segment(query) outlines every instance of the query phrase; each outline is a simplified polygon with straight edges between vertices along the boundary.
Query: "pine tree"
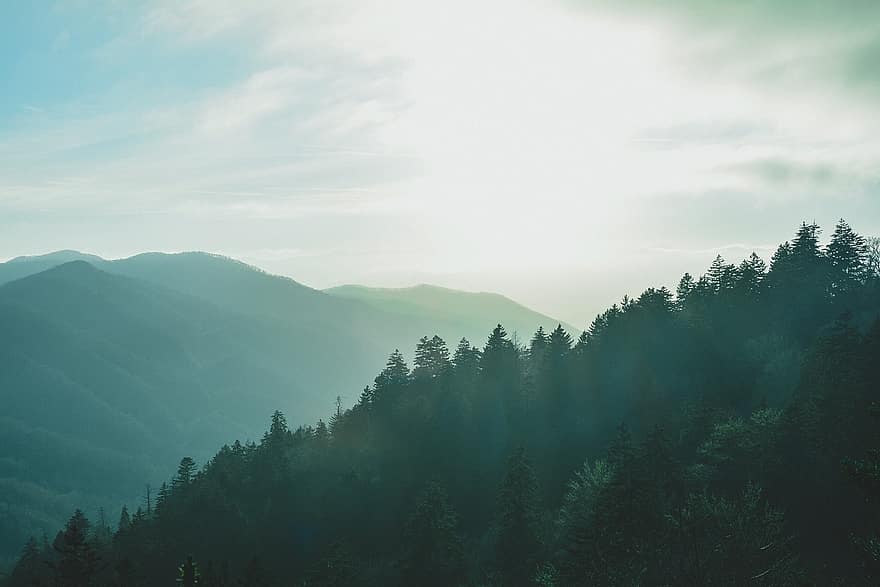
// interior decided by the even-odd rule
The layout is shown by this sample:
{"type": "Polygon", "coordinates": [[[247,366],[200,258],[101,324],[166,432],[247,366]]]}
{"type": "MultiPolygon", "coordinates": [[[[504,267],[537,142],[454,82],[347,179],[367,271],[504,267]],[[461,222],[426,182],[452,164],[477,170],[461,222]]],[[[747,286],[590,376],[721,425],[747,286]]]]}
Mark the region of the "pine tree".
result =
{"type": "Polygon", "coordinates": [[[484,378],[497,382],[510,381],[517,359],[517,351],[503,327],[499,324],[493,330],[481,355],[480,371],[484,378]]]}
{"type": "Polygon", "coordinates": [[[179,492],[189,486],[193,479],[197,469],[196,463],[192,458],[187,456],[181,459],[177,473],[172,480],[172,492],[179,492]]]}
{"type": "Polygon", "coordinates": [[[676,289],[675,300],[675,307],[680,310],[684,309],[688,297],[695,287],[695,280],[689,273],[685,273],[680,280],[676,289]]]}
{"type": "Polygon", "coordinates": [[[551,363],[551,368],[561,366],[562,362],[566,359],[571,349],[573,340],[560,323],[551,333],[548,340],[547,348],[548,358],[551,363]]]}
{"type": "Polygon", "coordinates": [[[713,261],[707,273],[710,285],[715,293],[723,289],[724,279],[727,270],[727,266],[723,257],[719,253],[713,261]]]}
{"type": "Polygon", "coordinates": [[[99,511],[98,523],[93,532],[93,538],[96,548],[100,550],[110,545],[112,541],[113,532],[107,523],[104,508],[100,506],[99,511]]]}
{"type": "Polygon", "coordinates": [[[89,587],[97,570],[98,556],[88,538],[90,526],[89,522],[81,510],[76,510],[56,540],[54,547],[58,554],[58,559],[52,566],[55,572],[56,582],[67,587],[89,587]]]}
{"type": "Polygon", "coordinates": [[[809,224],[803,222],[797,232],[795,237],[792,241],[791,248],[791,253],[795,258],[806,259],[816,258],[820,257],[819,235],[821,231],[819,226],[814,223],[809,224]]]}
{"type": "Polygon", "coordinates": [[[418,497],[415,507],[411,513],[404,532],[404,551],[401,564],[405,584],[410,585],[442,586],[459,584],[463,576],[463,548],[457,529],[457,516],[448,501],[445,490],[436,483],[431,483],[418,497]]]}
{"type": "Polygon", "coordinates": [[[749,258],[743,261],[738,268],[738,279],[736,285],[737,291],[744,297],[756,299],[760,293],[761,286],[766,272],[766,264],[756,253],[752,252],[749,258]]]}
{"type": "MultiPolygon", "coordinates": [[[[845,462],[846,471],[855,484],[863,491],[867,501],[877,503],[880,498],[880,447],[874,446],[869,448],[867,454],[864,458],[854,459],[848,458],[845,462]]],[[[852,537],[853,542],[863,555],[864,570],[869,582],[876,584],[880,579],[880,523],[878,523],[871,534],[864,536],[858,535],[852,537]]],[[[880,403],[874,402],[869,411],[876,424],[880,424],[880,403]]],[[[874,329],[878,328],[879,324],[875,324],[874,329]]]]}
{"type": "Polygon", "coordinates": [[[329,442],[330,438],[330,433],[327,426],[323,420],[324,419],[319,419],[315,427],[314,432],[314,438],[319,444],[323,445],[329,442]]]}
{"type": "Polygon", "coordinates": [[[534,371],[540,372],[543,367],[543,363],[547,347],[549,340],[542,326],[540,326],[530,341],[529,350],[529,358],[534,371]]]}
{"type": "Polygon", "coordinates": [[[871,237],[866,239],[866,256],[865,263],[866,279],[880,279],[880,237],[871,237]]]}
{"type": "Polygon", "coordinates": [[[42,558],[38,543],[34,537],[30,537],[26,543],[22,552],[6,584],[9,587],[29,587],[45,585],[46,575],[45,570],[46,566],[42,558]]]}
{"type": "Polygon", "coordinates": [[[603,493],[611,482],[613,471],[606,461],[600,459],[591,464],[587,461],[568,483],[567,489],[559,515],[558,525],[560,532],[560,557],[563,573],[571,584],[586,584],[593,575],[592,567],[595,562],[592,556],[596,541],[601,538],[596,531],[596,510],[599,506],[603,493]]]}
{"type": "Polygon", "coordinates": [[[469,385],[474,385],[479,374],[481,354],[479,349],[471,345],[467,338],[462,338],[457,345],[453,358],[453,371],[457,382],[469,385]]]}
{"type": "MultiPolygon", "coordinates": [[[[570,385],[571,367],[569,363],[569,359],[571,352],[572,338],[559,324],[550,334],[546,348],[544,364],[540,374],[539,393],[543,394],[545,400],[550,411],[548,417],[552,420],[560,421],[570,409],[568,402],[568,392],[570,385]]],[[[568,416],[574,415],[569,413],[568,416]]]]}
{"type": "Polygon", "coordinates": [[[127,506],[123,505],[121,512],[119,521],[118,526],[118,531],[123,532],[127,531],[131,526],[131,519],[128,511],[127,506]]]}
{"type": "Polygon", "coordinates": [[[831,294],[835,296],[847,295],[856,289],[865,278],[867,273],[866,262],[868,252],[867,243],[864,238],[854,232],[842,218],[836,226],[830,242],[826,249],[826,254],[829,260],[832,274],[831,294]]]}
{"type": "Polygon", "coordinates": [[[358,405],[362,407],[367,408],[373,403],[374,397],[374,390],[369,386],[365,386],[359,397],[358,405]]]}
{"type": "Polygon", "coordinates": [[[504,581],[504,585],[528,585],[536,570],[540,555],[541,543],[538,533],[538,495],[537,480],[523,448],[518,448],[510,458],[500,494],[498,523],[499,533],[497,548],[497,562],[504,581]]]}
{"type": "Polygon", "coordinates": [[[390,356],[383,371],[376,378],[374,384],[374,399],[377,401],[384,401],[390,396],[394,396],[402,391],[410,380],[410,371],[400,351],[396,349],[390,356]]]}
{"type": "Polygon", "coordinates": [[[272,413],[270,428],[264,435],[262,440],[262,444],[268,447],[278,448],[291,439],[291,434],[284,414],[277,410],[272,413]]]}
{"type": "Polygon", "coordinates": [[[448,374],[451,368],[451,363],[448,348],[444,340],[435,334],[431,339],[422,336],[416,348],[414,368],[412,374],[413,378],[426,379],[430,379],[442,376],[448,374]]]}
{"type": "Polygon", "coordinates": [[[681,537],[682,550],[675,553],[680,557],[669,566],[674,573],[670,584],[683,585],[804,585],[799,578],[799,566],[792,555],[790,537],[785,534],[782,513],[769,505],[763,497],[761,489],[756,484],[749,484],[738,499],[730,500],[703,493],[692,494],[676,516],[672,517],[674,528],[681,537]]]}
{"type": "Polygon", "coordinates": [[[170,494],[170,490],[166,482],[163,482],[157,494],[156,504],[155,508],[157,516],[161,516],[164,509],[168,501],[168,498],[170,494]]]}

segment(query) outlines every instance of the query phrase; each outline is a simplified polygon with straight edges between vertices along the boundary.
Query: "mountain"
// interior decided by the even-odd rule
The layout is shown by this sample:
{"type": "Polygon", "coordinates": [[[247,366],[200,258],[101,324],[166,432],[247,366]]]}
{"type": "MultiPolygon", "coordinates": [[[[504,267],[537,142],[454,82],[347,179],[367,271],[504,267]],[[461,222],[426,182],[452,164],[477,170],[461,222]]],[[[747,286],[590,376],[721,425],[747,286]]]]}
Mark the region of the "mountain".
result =
{"type": "Polygon", "coordinates": [[[16,257],[4,263],[0,263],[0,285],[41,272],[71,261],[85,261],[97,267],[109,263],[100,257],[72,250],[63,250],[41,255],[16,257]]]}
{"type": "Polygon", "coordinates": [[[311,288],[286,277],[270,274],[258,268],[224,256],[200,252],[175,253],[147,253],[112,261],[74,251],[61,251],[40,256],[17,258],[0,265],[0,284],[45,270],[71,260],[85,260],[109,273],[135,278],[205,300],[224,310],[247,316],[269,319],[307,332],[314,336],[355,337],[360,350],[369,354],[369,363],[357,376],[369,376],[378,361],[383,361],[389,351],[398,348],[406,352],[420,336],[438,334],[452,343],[464,336],[480,347],[495,324],[501,323],[525,342],[540,325],[549,330],[561,323],[573,336],[579,332],[576,328],[534,311],[506,297],[492,293],[473,293],[426,285],[396,289],[372,288],[354,285],[346,285],[322,291],[311,288]]]}
{"type": "MultiPolygon", "coordinates": [[[[453,343],[464,334],[480,346],[495,320],[524,327],[529,311],[507,300],[486,320],[470,325],[454,304],[381,303],[322,292],[231,259],[203,253],[164,254],[152,253],[111,261],[69,250],[36,257],[21,257],[0,265],[0,401],[0,505],[0,557],[18,550],[23,536],[57,527],[74,503],[92,509],[137,502],[146,482],[164,478],[182,453],[204,462],[215,446],[230,437],[257,439],[271,412],[284,409],[293,424],[313,422],[327,413],[338,394],[349,405],[395,347],[408,351],[421,336],[439,333],[453,343]]],[[[530,330],[554,321],[533,313],[536,318],[530,330]]],[[[475,295],[442,290],[447,297],[475,295]]]]}
{"type": "Polygon", "coordinates": [[[297,404],[315,410],[326,404],[310,393],[309,379],[295,377],[285,345],[294,346],[297,336],[270,323],[249,320],[224,312],[207,302],[141,281],[104,272],[83,261],[73,261],[0,287],[0,395],[4,409],[0,419],[0,501],[10,505],[0,517],[0,537],[52,528],[45,523],[68,512],[71,498],[81,498],[87,506],[114,505],[140,494],[146,481],[167,470],[181,450],[203,459],[213,443],[231,428],[244,438],[251,436],[272,409],[296,396],[297,404]]]}
{"type": "Polygon", "coordinates": [[[517,334],[522,342],[526,342],[539,326],[548,332],[560,324],[575,337],[579,333],[578,329],[530,309],[500,294],[484,292],[466,292],[425,284],[404,288],[379,288],[356,285],[344,285],[323,290],[328,294],[340,298],[360,301],[384,311],[419,319],[433,318],[442,320],[462,336],[466,336],[473,341],[478,341],[498,323],[503,323],[508,332],[517,334]]]}
{"type": "MultiPolygon", "coordinates": [[[[110,529],[91,509],[92,531],[82,511],[74,512],[53,544],[28,541],[5,587],[35,585],[147,585],[194,584],[197,568],[205,585],[635,585],[879,585],[877,545],[880,534],[880,271],[865,242],[841,220],[826,248],[817,243],[818,226],[802,224],[794,239],[780,246],[769,268],[756,254],[735,265],[717,258],[702,277],[683,276],[675,294],[652,286],[603,312],[576,343],[564,331],[532,339],[528,353],[498,327],[481,350],[458,347],[453,357],[433,340],[422,342],[412,370],[396,354],[351,408],[331,408],[329,425],[289,426],[283,413],[274,412],[259,443],[237,443],[235,428],[204,468],[183,457],[176,474],[166,469],[160,507],[130,517],[113,515],[110,529]]],[[[77,261],[0,288],[0,307],[14,303],[46,321],[7,326],[11,342],[0,357],[17,351],[65,366],[68,378],[95,390],[105,404],[124,412],[125,399],[87,379],[98,371],[93,355],[105,356],[150,384],[162,378],[123,353],[110,354],[100,343],[106,339],[128,351],[137,344],[123,334],[134,328],[145,338],[144,364],[167,365],[170,380],[185,366],[193,386],[229,351],[247,361],[266,351],[257,338],[240,345],[241,316],[195,297],[100,271],[77,261]],[[60,337],[70,330],[85,344],[73,350],[60,337]],[[80,373],[77,364],[90,361],[88,372],[80,373]]],[[[181,431],[203,410],[160,388],[145,390],[170,410],[152,418],[140,447],[133,427],[146,419],[134,409],[112,427],[91,398],[43,397],[51,372],[34,389],[40,400],[31,413],[35,428],[47,420],[58,433],[98,444],[95,433],[109,437],[96,453],[46,464],[40,454],[32,459],[59,486],[76,474],[101,484],[112,478],[114,450],[140,457],[181,431]],[[71,426],[73,418],[85,419],[88,431],[71,426]]],[[[193,392],[196,403],[234,405],[237,397],[214,402],[217,392],[237,384],[218,381],[193,392]]],[[[266,384],[243,372],[248,396],[266,384]]],[[[43,445],[28,438],[15,450],[37,452],[43,445]]],[[[15,373],[18,358],[0,366],[0,373],[15,373]]],[[[0,499],[20,508],[20,495],[0,499]]],[[[379,311],[364,302],[353,311],[379,311]]],[[[333,295],[304,295],[332,303],[333,295]]]]}

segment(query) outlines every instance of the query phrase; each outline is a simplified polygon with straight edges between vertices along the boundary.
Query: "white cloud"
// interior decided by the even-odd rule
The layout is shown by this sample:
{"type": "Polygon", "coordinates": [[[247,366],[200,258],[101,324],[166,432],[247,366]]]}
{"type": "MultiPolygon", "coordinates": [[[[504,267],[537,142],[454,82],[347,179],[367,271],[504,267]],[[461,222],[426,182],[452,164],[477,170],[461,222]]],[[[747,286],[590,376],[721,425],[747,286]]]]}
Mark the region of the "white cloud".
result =
{"type": "Polygon", "coordinates": [[[127,73],[114,91],[54,110],[28,112],[17,130],[0,136],[0,211],[26,213],[160,214],[197,222],[240,223],[235,236],[253,243],[225,246],[227,250],[325,251],[319,271],[337,275],[353,267],[332,243],[352,237],[351,249],[371,250],[375,266],[441,271],[523,270],[550,264],[569,271],[604,263],[604,246],[627,247],[634,256],[664,249],[666,256],[718,248],[712,243],[768,239],[763,227],[742,227],[746,234],[711,238],[707,231],[681,231],[658,241],[649,223],[673,202],[700,203],[703,217],[722,225],[727,219],[708,216],[729,195],[747,209],[777,213],[763,224],[777,230],[834,203],[842,214],[865,209],[864,198],[877,188],[880,157],[880,112],[873,102],[834,79],[834,65],[872,40],[873,28],[837,23],[821,34],[787,29],[776,36],[760,27],[751,9],[691,21],[671,9],[618,10],[606,2],[579,3],[575,10],[560,2],[531,0],[430,2],[395,0],[159,0],[98,54],[101,66],[161,48],[173,70],[176,56],[199,55],[206,68],[224,69],[209,59],[236,57],[220,80],[188,89],[185,79],[171,93],[126,92],[127,73]],[[311,222],[316,232],[306,247],[293,232],[268,243],[267,224],[311,222]],[[418,256],[398,250],[415,235],[418,256]]]}

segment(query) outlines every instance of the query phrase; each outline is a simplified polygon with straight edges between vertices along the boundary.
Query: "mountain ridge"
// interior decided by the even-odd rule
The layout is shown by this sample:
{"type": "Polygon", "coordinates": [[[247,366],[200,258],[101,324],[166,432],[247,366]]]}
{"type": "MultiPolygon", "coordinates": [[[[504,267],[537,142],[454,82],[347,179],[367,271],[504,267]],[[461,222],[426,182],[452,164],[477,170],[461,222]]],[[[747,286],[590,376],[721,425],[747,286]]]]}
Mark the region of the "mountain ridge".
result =
{"type": "Polygon", "coordinates": [[[55,528],[74,504],[94,509],[136,500],[145,480],[159,479],[182,451],[203,462],[228,434],[257,441],[268,413],[282,408],[294,423],[309,423],[324,415],[338,395],[349,405],[395,348],[411,350],[419,337],[439,334],[453,345],[463,335],[481,346],[492,324],[471,325],[459,316],[403,304],[395,310],[309,288],[290,278],[275,276],[240,261],[204,253],[151,253],[109,262],[70,250],[0,264],[0,367],[0,503],[21,504],[0,515],[0,559],[18,549],[24,537],[55,528]]]}

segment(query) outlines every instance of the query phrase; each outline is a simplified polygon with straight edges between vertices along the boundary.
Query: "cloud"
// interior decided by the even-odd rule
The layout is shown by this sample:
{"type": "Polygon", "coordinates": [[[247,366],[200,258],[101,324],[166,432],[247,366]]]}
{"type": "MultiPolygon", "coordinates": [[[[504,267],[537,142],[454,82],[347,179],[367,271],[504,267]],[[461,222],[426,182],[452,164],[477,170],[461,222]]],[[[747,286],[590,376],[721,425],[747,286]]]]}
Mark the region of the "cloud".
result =
{"type": "Polygon", "coordinates": [[[767,158],[731,165],[731,172],[756,178],[770,186],[777,186],[794,184],[803,186],[824,187],[834,184],[838,185],[843,181],[852,178],[852,174],[827,163],[820,162],[816,163],[794,161],[780,158],[767,158]]]}
{"type": "MultiPolygon", "coordinates": [[[[876,98],[880,3],[763,2],[556,0],[415,1],[393,0],[158,0],[130,8],[114,2],[94,11],[110,38],[83,46],[76,43],[89,29],[76,23],[84,3],[64,11],[70,50],[84,50],[92,61],[81,77],[107,82],[70,91],[71,99],[51,106],[28,100],[37,110],[19,111],[0,137],[0,214],[38,225],[47,218],[113,217],[113,224],[154,226],[137,233],[156,238],[166,224],[196,227],[171,248],[212,248],[196,237],[231,251],[325,251],[320,258],[264,254],[285,267],[308,267],[326,283],[364,263],[332,243],[347,239],[345,251],[370,250],[375,266],[440,270],[512,268],[607,266],[610,245],[625,263],[662,252],[663,263],[716,248],[716,243],[770,243],[805,215],[858,214],[868,223],[878,208],[869,201],[880,194],[880,113],[876,98]],[[417,254],[400,249],[418,242],[417,254]]],[[[66,230],[87,238],[79,227],[71,220],[66,230]]]]}

